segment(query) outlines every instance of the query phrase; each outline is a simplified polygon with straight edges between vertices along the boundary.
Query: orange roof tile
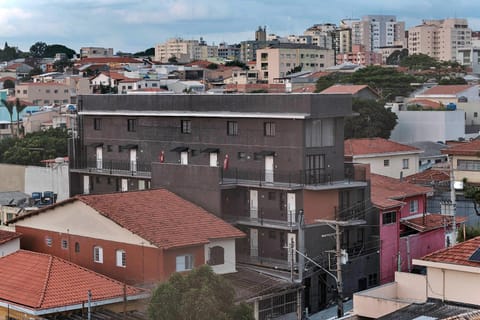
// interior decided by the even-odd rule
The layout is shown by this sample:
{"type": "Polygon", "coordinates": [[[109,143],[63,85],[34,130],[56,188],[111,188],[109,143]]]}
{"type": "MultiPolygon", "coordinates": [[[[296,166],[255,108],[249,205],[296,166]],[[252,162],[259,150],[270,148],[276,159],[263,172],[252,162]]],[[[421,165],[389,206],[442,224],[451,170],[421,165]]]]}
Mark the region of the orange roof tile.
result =
{"type": "Polygon", "coordinates": [[[356,94],[360,91],[369,87],[366,85],[334,85],[327,88],[320,92],[322,94],[356,94]]]}
{"type": "Polygon", "coordinates": [[[81,64],[98,64],[119,63],[125,63],[123,64],[130,63],[142,63],[142,60],[136,59],[137,58],[125,57],[101,57],[97,58],[91,57],[93,58],[82,58],[80,61],[81,64]]]}
{"type": "Polygon", "coordinates": [[[417,148],[402,144],[389,140],[381,138],[361,138],[357,139],[348,139],[344,141],[344,156],[355,156],[376,154],[395,153],[421,153],[422,151],[417,148]]]}
{"type": "Polygon", "coordinates": [[[245,237],[244,233],[235,228],[221,219],[192,203],[165,189],[152,189],[148,190],[97,195],[84,195],[75,197],[106,217],[157,246],[166,249],[208,243],[210,239],[218,239],[240,237],[245,237]]]}
{"type": "MultiPolygon", "coordinates": [[[[123,297],[124,284],[120,282],[57,257],[50,255],[20,250],[0,259],[0,271],[2,278],[0,285],[0,299],[17,305],[24,306],[30,309],[39,310],[77,305],[81,305],[85,302],[88,290],[92,292],[92,301],[100,301],[123,297]]],[[[127,296],[132,297],[146,293],[141,289],[126,285],[127,296]]]]}
{"type": "Polygon", "coordinates": [[[3,230],[0,230],[0,244],[3,244],[10,241],[15,239],[21,237],[21,235],[20,233],[3,230]]]}
{"type": "Polygon", "coordinates": [[[442,107],[442,104],[436,101],[431,100],[427,99],[413,99],[408,102],[408,105],[419,105],[423,107],[428,107],[434,109],[438,109],[442,107]]]}
{"type": "Polygon", "coordinates": [[[293,92],[298,93],[311,93],[315,92],[316,88],[316,85],[305,85],[305,86],[298,88],[294,89],[293,92]]]}
{"type": "Polygon", "coordinates": [[[480,267],[480,262],[472,261],[468,260],[471,256],[476,250],[480,248],[480,237],[477,237],[464,242],[463,242],[451,247],[443,249],[427,255],[422,258],[421,260],[434,262],[451,264],[469,266],[476,267],[480,267]]]}
{"type": "Polygon", "coordinates": [[[450,181],[450,175],[448,170],[434,169],[430,169],[414,174],[410,175],[406,177],[405,176],[405,181],[416,184],[431,184],[435,182],[443,182],[450,181]]]}
{"type": "Polygon", "coordinates": [[[442,154],[457,155],[476,156],[480,156],[480,140],[472,140],[472,141],[453,144],[448,148],[441,150],[442,154]]]}
{"type": "Polygon", "coordinates": [[[436,86],[431,88],[427,90],[420,94],[418,95],[455,95],[460,93],[470,88],[475,85],[438,85],[436,86]]]}
{"type": "Polygon", "coordinates": [[[111,72],[105,71],[104,71],[100,73],[106,76],[111,78],[112,79],[118,80],[122,80],[127,78],[129,78],[118,72],[110,71],[111,72]]]}
{"type": "MultiPolygon", "coordinates": [[[[401,223],[405,225],[420,232],[422,232],[442,228],[446,225],[451,225],[454,219],[450,216],[439,214],[425,214],[425,216],[418,216],[414,218],[406,219],[402,219],[401,223]]],[[[456,224],[464,223],[468,219],[465,217],[456,217],[456,224]]]]}
{"type": "Polygon", "coordinates": [[[404,204],[403,200],[408,197],[429,193],[433,191],[432,188],[420,186],[393,178],[377,174],[371,173],[371,200],[374,205],[382,209],[400,206],[400,205],[404,204]]]}

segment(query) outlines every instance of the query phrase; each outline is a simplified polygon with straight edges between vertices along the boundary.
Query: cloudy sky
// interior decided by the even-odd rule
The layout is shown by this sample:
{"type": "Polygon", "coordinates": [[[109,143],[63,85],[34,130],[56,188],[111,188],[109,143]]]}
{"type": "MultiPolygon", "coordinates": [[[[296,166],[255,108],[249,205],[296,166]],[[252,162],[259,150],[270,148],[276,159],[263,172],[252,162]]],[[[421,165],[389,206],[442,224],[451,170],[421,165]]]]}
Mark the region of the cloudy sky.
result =
{"type": "Polygon", "coordinates": [[[298,0],[101,0],[0,0],[0,48],[6,40],[10,46],[16,46],[23,51],[28,51],[31,45],[39,40],[50,44],[62,44],[78,52],[81,46],[90,46],[113,47],[114,51],[135,52],[144,50],[173,37],[181,37],[185,39],[198,39],[202,36],[209,44],[222,42],[233,43],[254,39],[254,31],[260,26],[267,26],[267,32],[283,36],[291,34],[302,34],[305,29],[316,23],[337,23],[343,18],[358,18],[363,15],[374,14],[396,15],[398,20],[406,22],[407,28],[421,23],[422,19],[438,19],[452,17],[467,18],[470,26],[473,30],[480,30],[480,1],[473,0],[298,0]]]}

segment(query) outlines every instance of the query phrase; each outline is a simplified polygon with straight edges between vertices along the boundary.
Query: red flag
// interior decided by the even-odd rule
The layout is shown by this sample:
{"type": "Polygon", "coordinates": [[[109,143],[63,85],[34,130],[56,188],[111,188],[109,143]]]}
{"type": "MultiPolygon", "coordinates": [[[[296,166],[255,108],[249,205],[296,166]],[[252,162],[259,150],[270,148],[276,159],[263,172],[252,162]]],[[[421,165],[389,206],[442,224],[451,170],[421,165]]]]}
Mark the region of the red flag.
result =
{"type": "Polygon", "coordinates": [[[162,163],[163,163],[165,159],[164,155],[164,151],[162,150],[159,157],[159,161],[162,163]]]}
{"type": "Polygon", "coordinates": [[[229,163],[229,157],[227,153],[225,156],[225,158],[223,164],[223,169],[226,170],[228,169],[229,163]]]}

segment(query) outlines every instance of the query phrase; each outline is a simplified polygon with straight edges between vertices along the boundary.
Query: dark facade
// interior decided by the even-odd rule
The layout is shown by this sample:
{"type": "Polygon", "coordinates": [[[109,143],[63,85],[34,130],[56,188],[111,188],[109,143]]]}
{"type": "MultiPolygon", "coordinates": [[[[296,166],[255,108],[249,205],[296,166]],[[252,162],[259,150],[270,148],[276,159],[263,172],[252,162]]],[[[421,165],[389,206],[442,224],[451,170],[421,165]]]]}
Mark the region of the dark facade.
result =
{"type": "Polygon", "coordinates": [[[304,304],[313,313],[328,304],[335,295],[335,280],[324,271],[336,272],[335,237],[327,236],[334,231],[325,221],[342,221],[342,249],[349,253],[349,261],[343,267],[345,296],[378,283],[378,229],[370,210],[369,172],[365,168],[343,163],[343,134],[344,118],[351,114],[351,98],[345,95],[291,94],[249,94],[244,95],[96,95],[82,96],[78,104],[80,124],[79,138],[71,143],[71,189],[73,194],[88,192],[97,193],[153,187],[164,187],[218,215],[243,230],[249,236],[237,242],[237,257],[239,261],[260,266],[293,271],[291,276],[305,285],[304,304]],[[296,252],[292,255],[288,247],[293,244],[296,252]],[[308,255],[306,261],[298,252],[308,255]]]}

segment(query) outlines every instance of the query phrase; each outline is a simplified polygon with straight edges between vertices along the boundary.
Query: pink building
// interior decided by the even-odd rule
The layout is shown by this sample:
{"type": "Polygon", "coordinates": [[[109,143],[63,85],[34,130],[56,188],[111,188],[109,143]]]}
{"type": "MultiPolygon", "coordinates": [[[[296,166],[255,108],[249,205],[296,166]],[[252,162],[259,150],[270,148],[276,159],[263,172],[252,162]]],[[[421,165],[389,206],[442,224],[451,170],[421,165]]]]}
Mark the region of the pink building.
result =
{"type": "Polygon", "coordinates": [[[365,48],[361,45],[352,45],[352,51],[348,52],[340,53],[336,55],[336,63],[341,64],[350,62],[351,63],[361,65],[367,65],[382,64],[382,54],[377,52],[369,51],[365,51],[365,48]]]}
{"type": "Polygon", "coordinates": [[[445,247],[445,225],[449,224],[451,218],[438,214],[430,214],[426,212],[426,204],[427,196],[433,192],[431,188],[413,184],[393,178],[371,173],[371,197],[373,206],[379,210],[379,219],[381,244],[379,252],[380,256],[380,285],[394,281],[394,271],[412,271],[412,259],[417,259],[425,255],[445,247]]]}

